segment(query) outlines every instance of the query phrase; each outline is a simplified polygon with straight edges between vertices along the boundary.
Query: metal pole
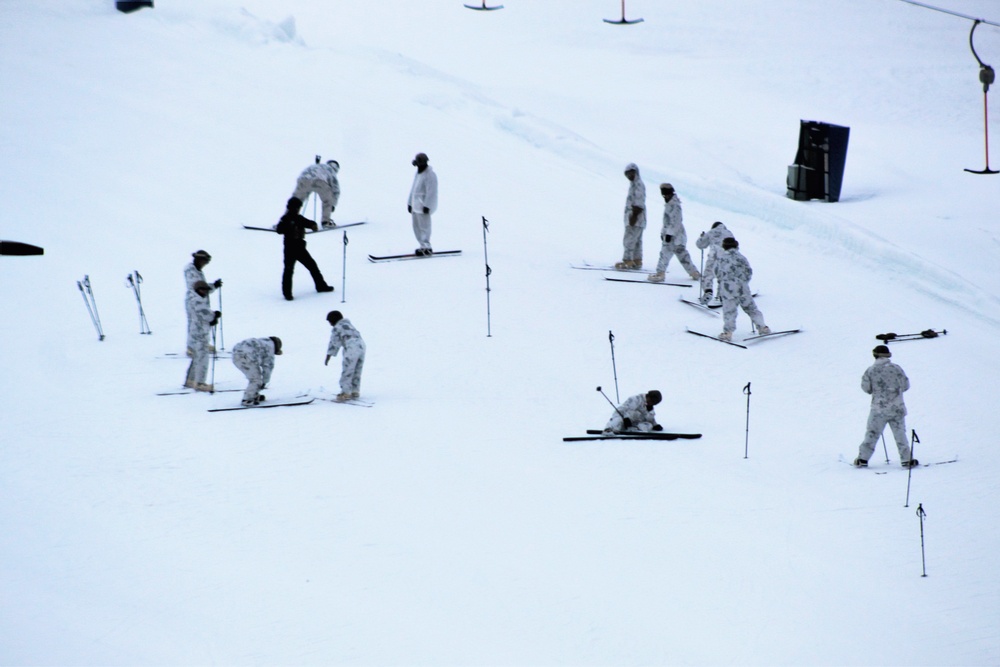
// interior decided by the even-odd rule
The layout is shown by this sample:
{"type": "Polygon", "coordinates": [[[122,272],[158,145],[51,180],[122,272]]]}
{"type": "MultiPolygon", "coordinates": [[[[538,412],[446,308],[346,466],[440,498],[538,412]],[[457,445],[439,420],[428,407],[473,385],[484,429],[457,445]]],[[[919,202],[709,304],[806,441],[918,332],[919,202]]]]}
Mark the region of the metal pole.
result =
{"type": "MultiPolygon", "coordinates": [[[[219,332],[219,337],[220,349],[225,350],[224,341],[224,330],[221,317],[218,324],[219,332]]],[[[223,311],[222,302],[222,285],[220,285],[217,291],[218,291],[219,311],[223,311]]],[[[215,343],[213,339],[213,348],[215,347],[215,343]]]]}
{"type": "Polygon", "coordinates": [[[490,278],[492,271],[488,259],[487,234],[489,230],[489,222],[483,215],[482,219],[484,246],[484,255],[486,284],[487,306],[487,337],[491,337],[491,308],[490,297],[491,293],[490,278]]]}
{"type": "Polygon", "coordinates": [[[745,454],[744,458],[748,459],[748,449],[749,427],[750,408],[751,384],[749,381],[743,389],[743,393],[747,396],[746,423],[745,446],[745,454]]]}
{"type": "Polygon", "coordinates": [[[343,249],[343,256],[342,263],[343,261],[342,274],[342,296],[341,303],[345,303],[346,299],[346,260],[347,246],[349,242],[346,230],[344,230],[342,239],[343,249]]]}
{"type": "Polygon", "coordinates": [[[601,386],[597,386],[596,390],[601,393],[618,414],[622,417],[623,421],[623,429],[624,427],[624,420],[626,419],[625,415],[621,412],[615,404],[611,402],[609,397],[604,393],[601,386]]]}
{"type": "MultiPolygon", "coordinates": [[[[915,430],[911,430],[910,459],[911,463],[914,459],[914,444],[920,442],[915,430]]],[[[910,486],[913,466],[911,464],[908,469],[906,500],[903,507],[908,507],[910,492],[910,486]]]]}
{"type": "Polygon", "coordinates": [[[922,562],[922,577],[927,577],[926,568],[925,548],[924,529],[924,518],[926,517],[926,513],[922,507],[922,504],[918,504],[918,507],[916,513],[919,518],[920,522],[921,548],[922,562]]]}
{"type": "Polygon", "coordinates": [[[620,403],[620,398],[618,386],[618,382],[616,365],[614,349],[614,336],[611,330],[609,330],[609,340],[611,348],[611,356],[612,360],[614,377],[616,392],[616,400],[620,403]]]}

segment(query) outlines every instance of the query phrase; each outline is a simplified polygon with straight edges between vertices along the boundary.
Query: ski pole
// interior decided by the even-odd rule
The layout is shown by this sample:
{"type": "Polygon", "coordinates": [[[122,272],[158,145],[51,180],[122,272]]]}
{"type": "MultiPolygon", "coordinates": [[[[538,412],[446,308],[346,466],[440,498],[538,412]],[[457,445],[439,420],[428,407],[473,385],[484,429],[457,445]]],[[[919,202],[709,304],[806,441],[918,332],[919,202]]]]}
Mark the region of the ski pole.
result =
{"type": "Polygon", "coordinates": [[[483,229],[484,251],[485,274],[486,280],[487,312],[487,337],[491,337],[491,311],[490,296],[491,292],[490,283],[490,278],[492,271],[488,261],[487,233],[489,230],[489,222],[483,215],[482,220],[483,229]]]}
{"type": "Polygon", "coordinates": [[[215,393],[214,387],[215,381],[215,367],[218,354],[216,350],[216,325],[213,325],[212,330],[212,346],[213,352],[212,352],[211,375],[211,381],[210,385],[212,388],[210,393],[215,393]]]}
{"type": "Polygon", "coordinates": [[[85,276],[83,282],[77,280],[77,284],[88,311],[99,337],[99,341],[103,341],[105,337],[96,309],[96,303],[93,299],[92,291],[90,287],[89,276],[85,276]]]}
{"type": "MultiPolygon", "coordinates": [[[[219,334],[220,349],[225,350],[224,341],[224,334],[221,317],[218,322],[219,334]]],[[[218,309],[220,312],[223,310],[222,303],[222,284],[218,288],[218,297],[219,305],[218,309]]],[[[213,339],[213,349],[215,346],[215,342],[213,339]]]]}
{"type": "Polygon", "coordinates": [[[922,564],[922,577],[927,577],[926,568],[925,548],[924,529],[924,520],[926,516],[926,513],[922,507],[922,504],[918,504],[918,507],[916,513],[919,518],[920,524],[921,548],[922,564]]]}
{"type": "Polygon", "coordinates": [[[149,326],[148,321],[145,315],[143,306],[141,300],[141,286],[143,279],[138,270],[134,270],[135,280],[135,292],[139,309],[142,329],[140,333],[152,334],[151,328],[149,326]]]}
{"type": "Polygon", "coordinates": [[[609,340],[611,348],[611,354],[613,369],[616,392],[616,400],[620,403],[620,398],[618,386],[618,382],[616,364],[614,350],[614,336],[611,330],[609,330],[609,340]]]}
{"type": "Polygon", "coordinates": [[[884,431],[881,435],[881,439],[883,446],[884,452],[886,459],[886,463],[889,464],[890,462],[888,454],[885,440],[884,431]]]}
{"type": "Polygon", "coordinates": [[[908,470],[906,500],[903,507],[908,507],[910,492],[910,485],[913,467],[912,462],[914,459],[914,444],[920,442],[919,438],[914,430],[911,430],[910,460],[911,464],[908,466],[908,470]]]}
{"type": "Polygon", "coordinates": [[[89,279],[89,275],[84,275],[84,284],[91,303],[93,307],[93,311],[98,329],[101,340],[104,339],[103,329],[96,304],[96,299],[93,293],[92,287],[89,279]]]}
{"type": "Polygon", "coordinates": [[[349,241],[346,230],[344,230],[342,241],[343,246],[342,271],[342,290],[341,292],[342,296],[341,303],[345,303],[346,297],[346,258],[347,248],[349,241]]]}
{"type": "Polygon", "coordinates": [[[615,404],[611,402],[609,397],[604,393],[601,386],[599,386],[595,389],[602,394],[609,403],[622,418],[623,422],[623,428],[624,426],[624,422],[627,418],[625,416],[618,408],[615,404]]]}
{"type": "Polygon", "coordinates": [[[743,389],[743,393],[747,396],[746,423],[745,448],[745,454],[744,458],[748,459],[748,449],[749,427],[750,408],[751,384],[749,381],[743,389]]]}
{"type": "Polygon", "coordinates": [[[104,337],[101,332],[88,299],[81,281],[77,281],[77,284],[80,291],[93,324],[99,335],[99,340],[103,341],[104,337]]]}

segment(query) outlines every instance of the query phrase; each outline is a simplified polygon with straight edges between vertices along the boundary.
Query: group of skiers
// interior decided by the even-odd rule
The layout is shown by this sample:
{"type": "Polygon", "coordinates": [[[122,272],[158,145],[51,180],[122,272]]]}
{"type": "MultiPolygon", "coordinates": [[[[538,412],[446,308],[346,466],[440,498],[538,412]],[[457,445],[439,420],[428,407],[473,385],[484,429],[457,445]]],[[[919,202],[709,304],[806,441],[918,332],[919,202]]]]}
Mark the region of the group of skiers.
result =
{"type": "MultiPolygon", "coordinates": [[[[739,309],[745,311],[759,334],[771,333],[749,287],[753,269],[739,250],[739,243],[729,229],[719,220],[696,239],[696,246],[708,254],[702,271],[698,272],[686,248],[687,235],[683,223],[681,203],[672,184],[662,183],[659,188],[664,201],[661,248],[656,270],[646,280],[663,283],[669,262],[675,255],[692,280],[700,281],[699,303],[707,306],[712,299],[714,282],[718,284],[718,295],[723,311],[723,330],[717,338],[731,342],[739,309]]],[[[892,431],[903,467],[917,465],[917,459],[911,459],[911,446],[906,442],[905,421],[906,409],[901,395],[909,388],[909,381],[902,369],[889,361],[891,354],[887,346],[879,345],[872,351],[876,362],[863,374],[862,389],[873,397],[865,437],[853,465],[865,467],[873,451],[876,441],[888,423],[892,431]]],[[[629,183],[624,212],[623,257],[614,267],[621,270],[634,270],[642,268],[642,235],[646,225],[646,191],[636,163],[629,163],[623,172],[629,183]]],[[[653,408],[663,398],[658,390],[632,396],[617,407],[605,427],[605,432],[660,430],[653,408]]]]}

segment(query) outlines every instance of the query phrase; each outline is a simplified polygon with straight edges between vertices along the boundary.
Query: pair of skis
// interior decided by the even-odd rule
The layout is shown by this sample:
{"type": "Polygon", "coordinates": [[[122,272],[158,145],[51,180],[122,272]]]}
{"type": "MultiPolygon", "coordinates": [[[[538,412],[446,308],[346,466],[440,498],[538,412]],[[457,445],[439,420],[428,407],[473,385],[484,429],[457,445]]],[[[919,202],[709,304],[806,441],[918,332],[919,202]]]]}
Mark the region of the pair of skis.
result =
{"type": "Polygon", "coordinates": [[[727,340],[688,328],[687,332],[697,336],[711,339],[733,346],[744,349],[748,349],[747,345],[742,343],[751,343],[759,340],[773,337],[793,334],[801,332],[801,329],[794,329],[778,331],[773,331],[766,334],[758,334],[744,338],[741,342],[727,340]]]}
{"type": "Polygon", "coordinates": [[[437,257],[453,257],[461,255],[462,250],[450,250],[446,251],[435,251],[430,254],[425,254],[419,255],[415,253],[401,254],[397,255],[381,256],[369,255],[368,260],[374,263],[424,259],[429,259],[437,257]]]}
{"type": "MultiPolygon", "coordinates": [[[[316,231],[307,231],[306,236],[324,232],[342,230],[351,227],[367,224],[366,220],[357,222],[338,224],[332,227],[328,227],[320,226],[316,231]]],[[[261,227],[257,226],[243,225],[244,229],[263,231],[274,233],[276,232],[275,226],[269,227],[261,227]]]]}

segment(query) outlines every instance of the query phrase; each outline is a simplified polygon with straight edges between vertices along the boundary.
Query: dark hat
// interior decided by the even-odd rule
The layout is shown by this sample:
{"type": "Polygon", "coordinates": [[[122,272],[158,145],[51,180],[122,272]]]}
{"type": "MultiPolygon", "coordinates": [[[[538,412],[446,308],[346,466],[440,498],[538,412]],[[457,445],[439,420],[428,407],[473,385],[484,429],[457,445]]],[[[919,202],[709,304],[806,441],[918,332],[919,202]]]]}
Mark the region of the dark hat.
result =
{"type": "Polygon", "coordinates": [[[192,254],[192,258],[198,259],[211,260],[211,255],[207,251],[203,250],[198,250],[192,254]]]}
{"type": "Polygon", "coordinates": [[[646,395],[647,401],[652,405],[656,405],[660,403],[662,399],[662,395],[660,391],[656,390],[650,390],[646,395]]]}
{"type": "Polygon", "coordinates": [[[737,240],[733,237],[727,237],[723,239],[721,246],[726,250],[730,249],[739,248],[739,244],[737,240]]]}
{"type": "Polygon", "coordinates": [[[891,353],[889,349],[886,345],[877,345],[872,351],[874,358],[891,358],[891,353]]]}
{"type": "Polygon", "coordinates": [[[302,200],[296,197],[292,197],[287,200],[286,205],[286,210],[291,211],[300,211],[303,203],[302,200]]]}
{"type": "Polygon", "coordinates": [[[661,183],[660,186],[660,190],[663,191],[669,191],[673,192],[675,190],[671,183],[661,183]]]}
{"type": "Polygon", "coordinates": [[[343,319],[343,314],[339,311],[335,310],[329,312],[326,317],[327,321],[332,325],[334,325],[338,322],[343,319]]]}
{"type": "Polygon", "coordinates": [[[276,355],[282,355],[282,342],[280,338],[276,336],[271,336],[270,339],[274,345],[276,355]]]}

